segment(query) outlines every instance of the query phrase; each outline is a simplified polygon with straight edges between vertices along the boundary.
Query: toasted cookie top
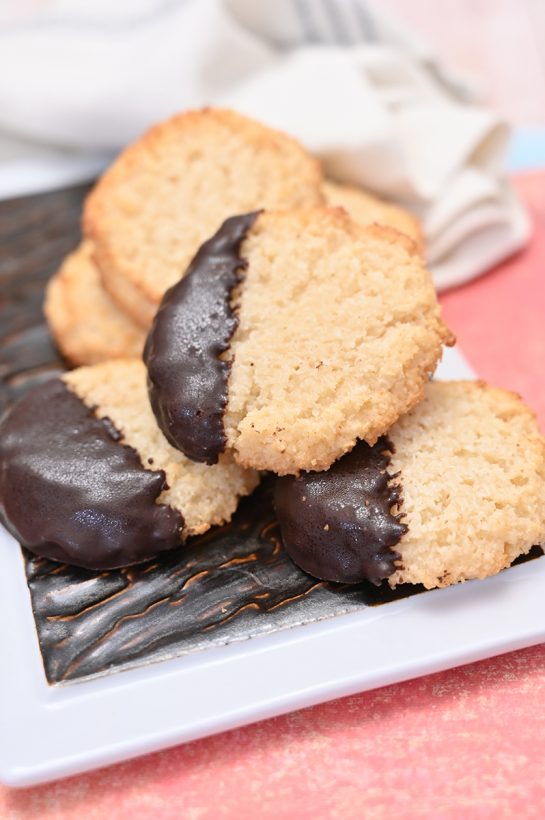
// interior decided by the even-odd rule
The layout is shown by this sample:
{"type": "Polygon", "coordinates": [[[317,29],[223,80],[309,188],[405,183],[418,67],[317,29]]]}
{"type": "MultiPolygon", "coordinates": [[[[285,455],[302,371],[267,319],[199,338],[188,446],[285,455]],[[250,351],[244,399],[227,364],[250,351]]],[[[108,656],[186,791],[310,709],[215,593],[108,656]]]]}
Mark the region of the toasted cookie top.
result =
{"type": "Polygon", "coordinates": [[[323,184],[323,191],[328,205],[344,207],[356,222],[363,225],[379,224],[394,228],[412,238],[421,254],[424,250],[424,240],[421,227],[417,218],[407,210],[396,204],[388,202],[369,192],[357,187],[325,180],[323,184]]]}
{"type": "Polygon", "coordinates": [[[149,325],[164,292],[180,279],[201,243],[211,235],[228,216],[261,208],[283,208],[320,205],[323,201],[320,166],[293,139],[232,111],[215,109],[183,113],[156,126],[121,154],[99,182],[87,201],[84,214],[84,231],[95,242],[95,255],[105,286],[116,302],[145,327],[149,325]]]}
{"type": "Polygon", "coordinates": [[[380,452],[361,442],[328,471],[278,479],[275,490],[275,504],[287,552],[303,569],[321,578],[348,583],[367,580],[377,583],[386,578],[391,586],[408,582],[434,588],[470,579],[487,577],[510,565],[516,557],[545,542],[545,445],[532,412],[514,394],[489,387],[481,382],[432,382],[426,387],[424,400],[394,425],[386,438],[379,440],[380,452]]]}
{"type": "Polygon", "coordinates": [[[148,339],[146,357],[156,416],[165,433],[172,421],[172,441],[192,458],[210,462],[226,447],[242,465],[284,474],[327,469],[333,461],[352,448],[358,437],[373,444],[399,416],[420,400],[423,387],[440,357],[442,345],[453,339],[442,321],[430,276],[410,239],[387,227],[358,225],[340,208],[259,213],[253,220],[237,250],[236,277],[222,292],[223,305],[230,301],[231,310],[218,325],[218,308],[214,298],[193,299],[195,292],[204,293],[217,269],[216,243],[223,243],[225,227],[203,246],[185,278],[166,295],[148,339]],[[201,337],[203,327],[216,338],[217,347],[206,346],[207,367],[224,375],[214,386],[200,377],[204,370],[189,336],[201,337]],[[210,416],[223,423],[221,434],[210,435],[210,416]],[[195,438],[200,438],[200,450],[193,447],[195,438]],[[175,390],[172,374],[175,361],[175,390]]]}
{"type": "Polygon", "coordinates": [[[102,286],[99,273],[92,259],[92,242],[84,241],[75,251],[66,258],[60,269],[49,282],[46,291],[44,310],[49,327],[57,345],[65,357],[74,365],[94,364],[111,359],[138,356],[142,354],[146,333],[114,303],[102,286]]]}

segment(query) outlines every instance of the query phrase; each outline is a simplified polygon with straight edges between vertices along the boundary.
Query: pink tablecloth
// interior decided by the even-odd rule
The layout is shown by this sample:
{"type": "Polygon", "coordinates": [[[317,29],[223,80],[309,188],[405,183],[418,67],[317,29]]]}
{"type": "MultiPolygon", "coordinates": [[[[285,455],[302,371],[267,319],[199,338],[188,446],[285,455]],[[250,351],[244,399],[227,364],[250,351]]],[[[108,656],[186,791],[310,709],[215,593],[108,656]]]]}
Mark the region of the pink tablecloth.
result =
{"type": "MultiPolygon", "coordinates": [[[[161,820],[235,818],[454,818],[545,817],[545,779],[542,762],[545,757],[545,647],[540,646],[469,666],[333,702],[63,782],[16,793],[0,787],[0,819],[39,818],[43,820],[120,820],[161,820]]],[[[516,390],[536,408],[545,429],[545,390],[542,385],[545,359],[545,172],[520,178],[519,187],[534,216],[537,234],[529,250],[484,278],[443,297],[445,315],[472,364],[485,379],[516,390]]]]}

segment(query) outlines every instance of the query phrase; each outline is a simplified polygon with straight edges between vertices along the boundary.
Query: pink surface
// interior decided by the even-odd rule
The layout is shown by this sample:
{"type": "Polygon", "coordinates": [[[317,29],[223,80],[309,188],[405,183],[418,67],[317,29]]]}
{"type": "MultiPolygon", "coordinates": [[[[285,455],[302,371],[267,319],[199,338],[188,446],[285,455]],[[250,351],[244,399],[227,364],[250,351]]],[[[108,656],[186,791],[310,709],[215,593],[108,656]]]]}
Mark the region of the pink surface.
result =
{"type": "MultiPolygon", "coordinates": [[[[545,814],[545,780],[541,763],[545,754],[545,716],[542,693],[545,688],[545,648],[540,646],[452,671],[350,697],[63,782],[18,792],[0,788],[0,818],[54,820],[111,820],[239,818],[461,818],[542,818],[545,814]]],[[[444,297],[445,314],[470,360],[482,377],[519,391],[537,410],[545,428],[545,392],[542,388],[542,367],[545,356],[545,172],[521,178],[518,185],[532,211],[538,232],[529,251],[485,277],[444,297]]]]}

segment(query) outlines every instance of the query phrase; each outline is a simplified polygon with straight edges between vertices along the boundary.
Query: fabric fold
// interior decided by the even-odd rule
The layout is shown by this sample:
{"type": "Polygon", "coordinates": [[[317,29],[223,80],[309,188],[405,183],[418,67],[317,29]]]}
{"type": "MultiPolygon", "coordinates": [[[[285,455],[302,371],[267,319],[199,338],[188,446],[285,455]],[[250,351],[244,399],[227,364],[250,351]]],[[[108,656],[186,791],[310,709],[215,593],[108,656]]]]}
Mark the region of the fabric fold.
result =
{"type": "Polygon", "coordinates": [[[88,178],[104,166],[111,156],[154,122],[186,108],[214,105],[230,106],[294,135],[321,159],[326,173],[338,181],[361,185],[414,211],[421,218],[428,245],[428,256],[438,288],[466,281],[525,245],[530,233],[529,223],[503,169],[510,130],[498,115],[476,104],[464,79],[449,71],[419,37],[364,0],[277,0],[274,4],[252,0],[135,0],[108,5],[87,0],[50,0],[35,11],[22,9],[0,24],[0,197],[21,194],[46,188],[88,178]]]}

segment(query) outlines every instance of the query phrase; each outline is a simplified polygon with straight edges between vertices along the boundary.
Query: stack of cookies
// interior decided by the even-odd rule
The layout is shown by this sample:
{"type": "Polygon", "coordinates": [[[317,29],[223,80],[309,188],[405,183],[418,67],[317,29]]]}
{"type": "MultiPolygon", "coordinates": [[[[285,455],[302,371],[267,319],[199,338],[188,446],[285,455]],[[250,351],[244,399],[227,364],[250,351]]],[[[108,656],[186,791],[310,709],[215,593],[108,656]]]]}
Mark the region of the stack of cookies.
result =
{"type": "Polygon", "coordinates": [[[264,473],[275,473],[274,502],[286,550],[299,567],[318,578],[345,583],[420,583],[430,588],[494,574],[545,539],[545,443],[530,412],[516,396],[480,383],[429,381],[452,335],[443,322],[424,254],[419,225],[410,214],[365,192],[324,180],[318,163],[292,139],[228,110],[188,112],[156,127],[121,154],[88,197],[83,220],[84,240],[49,284],[44,312],[65,358],[79,367],[29,392],[3,420],[0,429],[0,501],[3,520],[19,541],[39,555],[98,570],[140,562],[230,519],[240,498],[253,490],[264,473]]]}

